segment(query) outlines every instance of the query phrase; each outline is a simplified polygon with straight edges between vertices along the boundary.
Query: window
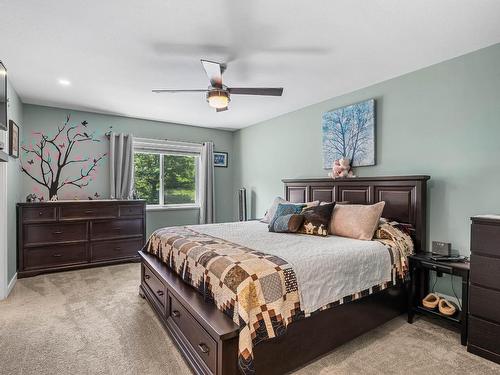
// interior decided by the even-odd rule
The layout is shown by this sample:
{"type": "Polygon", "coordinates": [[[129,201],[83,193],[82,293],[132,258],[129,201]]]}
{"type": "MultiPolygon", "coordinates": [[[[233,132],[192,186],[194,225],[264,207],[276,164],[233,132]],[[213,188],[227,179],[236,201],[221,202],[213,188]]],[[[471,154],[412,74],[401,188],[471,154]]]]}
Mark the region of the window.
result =
{"type": "Polygon", "coordinates": [[[198,150],[199,146],[194,149],[187,149],[191,152],[186,152],[185,146],[179,150],[178,143],[165,142],[160,145],[156,144],[152,145],[134,141],[134,175],[135,191],[138,197],[146,200],[147,205],[152,206],[192,206],[198,204],[198,178],[199,152],[192,152],[198,150]]]}

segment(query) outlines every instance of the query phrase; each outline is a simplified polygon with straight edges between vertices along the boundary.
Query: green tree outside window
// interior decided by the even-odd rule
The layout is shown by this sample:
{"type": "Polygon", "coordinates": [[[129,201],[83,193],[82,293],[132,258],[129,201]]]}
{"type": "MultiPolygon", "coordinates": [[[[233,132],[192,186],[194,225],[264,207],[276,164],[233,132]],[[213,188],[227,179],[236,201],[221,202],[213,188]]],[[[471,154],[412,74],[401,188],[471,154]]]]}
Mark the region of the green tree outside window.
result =
{"type": "Polygon", "coordinates": [[[196,192],[196,174],[198,161],[198,157],[193,155],[160,154],[136,152],[134,156],[135,179],[135,190],[138,198],[146,200],[147,204],[152,205],[195,204],[197,195],[196,192]],[[163,191],[160,196],[160,189],[163,184],[163,191]],[[162,173],[160,176],[160,169],[162,169],[162,173]]]}

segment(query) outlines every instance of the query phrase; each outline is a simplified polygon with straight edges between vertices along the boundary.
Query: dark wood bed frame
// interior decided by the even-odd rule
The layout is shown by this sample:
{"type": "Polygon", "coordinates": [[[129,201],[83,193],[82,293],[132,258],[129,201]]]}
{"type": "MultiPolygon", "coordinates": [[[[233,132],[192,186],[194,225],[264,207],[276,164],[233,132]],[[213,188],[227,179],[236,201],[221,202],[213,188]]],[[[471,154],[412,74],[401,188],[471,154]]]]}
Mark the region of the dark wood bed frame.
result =
{"type": "MultiPolygon", "coordinates": [[[[196,373],[225,375],[240,373],[237,364],[238,340],[238,326],[212,304],[205,302],[200,294],[184,282],[163,263],[148,253],[140,252],[142,260],[142,272],[140,293],[150,304],[178,346],[188,362],[196,373]]],[[[406,289],[404,285],[397,285],[370,296],[323,311],[289,325],[284,336],[262,342],[254,347],[256,374],[279,374],[288,372],[305,364],[362,334],[367,332],[406,311],[406,289]]],[[[342,179],[333,180],[328,178],[310,179],[284,179],[285,199],[294,202],[303,202],[315,200],[328,201],[347,201],[360,204],[370,204],[385,200],[384,217],[414,225],[417,252],[425,251],[426,237],[426,183],[430,176],[396,176],[385,177],[342,179]]]]}

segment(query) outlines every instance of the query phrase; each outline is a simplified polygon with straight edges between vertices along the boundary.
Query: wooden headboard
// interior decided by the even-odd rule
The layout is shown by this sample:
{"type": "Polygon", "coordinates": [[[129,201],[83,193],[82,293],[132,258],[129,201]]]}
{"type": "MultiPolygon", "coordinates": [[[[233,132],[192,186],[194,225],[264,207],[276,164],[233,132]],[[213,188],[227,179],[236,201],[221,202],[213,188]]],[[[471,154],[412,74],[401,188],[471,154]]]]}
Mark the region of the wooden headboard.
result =
{"type": "Polygon", "coordinates": [[[286,199],[291,202],[304,202],[317,200],[329,202],[338,201],[347,201],[354,204],[372,204],[382,201],[386,202],[382,217],[404,223],[410,223],[415,229],[415,252],[423,252],[426,248],[426,199],[427,181],[431,177],[423,175],[420,176],[363,177],[342,179],[320,178],[296,179],[283,179],[286,199]]]}

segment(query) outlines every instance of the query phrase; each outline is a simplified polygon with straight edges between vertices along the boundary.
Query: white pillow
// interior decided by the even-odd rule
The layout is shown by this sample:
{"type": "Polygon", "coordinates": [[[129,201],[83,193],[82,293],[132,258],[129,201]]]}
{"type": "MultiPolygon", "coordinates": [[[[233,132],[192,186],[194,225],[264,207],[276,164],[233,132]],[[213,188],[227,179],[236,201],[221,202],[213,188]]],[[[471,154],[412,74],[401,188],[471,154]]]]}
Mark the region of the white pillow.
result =
{"type": "Polygon", "coordinates": [[[273,202],[271,206],[266,212],[264,216],[260,221],[264,223],[270,223],[271,220],[274,216],[276,212],[279,203],[288,203],[286,200],[280,197],[276,197],[273,202]]]}

